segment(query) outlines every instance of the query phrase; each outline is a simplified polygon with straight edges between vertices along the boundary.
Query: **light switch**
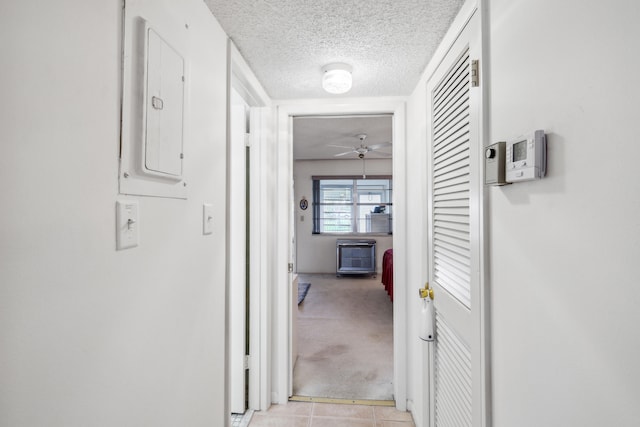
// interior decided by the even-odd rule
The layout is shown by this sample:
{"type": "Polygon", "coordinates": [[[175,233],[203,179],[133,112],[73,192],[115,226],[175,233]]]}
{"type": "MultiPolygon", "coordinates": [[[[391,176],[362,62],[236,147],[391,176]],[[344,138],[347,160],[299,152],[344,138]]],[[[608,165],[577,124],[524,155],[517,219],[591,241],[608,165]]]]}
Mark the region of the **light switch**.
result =
{"type": "Polygon", "coordinates": [[[208,235],[213,233],[214,218],[213,215],[213,205],[209,204],[203,204],[203,234],[208,235]]]}
{"type": "Polygon", "coordinates": [[[116,249],[119,250],[135,247],[139,245],[139,240],[138,205],[138,201],[116,201],[117,209],[116,216],[117,222],[116,249]]]}

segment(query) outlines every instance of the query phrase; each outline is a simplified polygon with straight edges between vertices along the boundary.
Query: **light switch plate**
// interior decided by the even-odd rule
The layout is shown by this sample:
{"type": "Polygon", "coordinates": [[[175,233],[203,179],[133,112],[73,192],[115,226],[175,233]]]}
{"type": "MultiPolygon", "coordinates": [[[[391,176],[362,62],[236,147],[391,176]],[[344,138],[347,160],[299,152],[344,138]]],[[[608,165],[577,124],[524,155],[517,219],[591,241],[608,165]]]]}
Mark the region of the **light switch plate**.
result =
{"type": "Polygon", "coordinates": [[[116,249],[121,250],[136,247],[139,243],[139,229],[138,216],[139,206],[137,201],[124,200],[124,201],[116,201],[117,212],[116,213],[117,232],[116,237],[116,249]]]}
{"type": "Polygon", "coordinates": [[[214,218],[213,215],[213,205],[204,203],[203,206],[203,234],[208,235],[213,233],[214,218]]]}

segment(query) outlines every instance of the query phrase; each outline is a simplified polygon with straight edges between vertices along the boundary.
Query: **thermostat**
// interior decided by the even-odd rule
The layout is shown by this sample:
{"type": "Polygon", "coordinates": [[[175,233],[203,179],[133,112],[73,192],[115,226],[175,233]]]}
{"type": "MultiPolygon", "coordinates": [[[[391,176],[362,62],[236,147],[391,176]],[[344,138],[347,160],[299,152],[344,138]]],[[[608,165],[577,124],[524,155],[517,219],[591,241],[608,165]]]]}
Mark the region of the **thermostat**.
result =
{"type": "Polygon", "coordinates": [[[517,138],[506,143],[506,181],[511,182],[526,181],[531,180],[540,179],[546,175],[546,138],[544,130],[537,130],[532,134],[517,138]]]}

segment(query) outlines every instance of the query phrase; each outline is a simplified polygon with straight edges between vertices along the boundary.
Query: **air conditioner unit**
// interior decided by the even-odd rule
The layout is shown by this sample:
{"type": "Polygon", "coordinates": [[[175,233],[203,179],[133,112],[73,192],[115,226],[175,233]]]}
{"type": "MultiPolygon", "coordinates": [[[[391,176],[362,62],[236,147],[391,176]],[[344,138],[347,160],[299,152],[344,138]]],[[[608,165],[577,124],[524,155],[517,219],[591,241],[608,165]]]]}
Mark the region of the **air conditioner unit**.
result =
{"type": "Polygon", "coordinates": [[[336,272],[337,276],[349,274],[370,274],[375,276],[376,272],[376,240],[360,239],[338,239],[336,243],[336,259],[337,265],[336,272]]]}

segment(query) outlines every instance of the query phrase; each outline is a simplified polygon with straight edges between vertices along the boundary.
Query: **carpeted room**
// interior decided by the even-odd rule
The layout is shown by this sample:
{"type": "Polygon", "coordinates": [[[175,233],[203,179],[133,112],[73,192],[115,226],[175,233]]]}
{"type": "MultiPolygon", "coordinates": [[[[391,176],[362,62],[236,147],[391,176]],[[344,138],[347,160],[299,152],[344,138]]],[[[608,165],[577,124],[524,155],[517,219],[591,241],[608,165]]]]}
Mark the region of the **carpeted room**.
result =
{"type": "Polygon", "coordinates": [[[297,359],[294,369],[293,392],[295,396],[355,400],[393,400],[393,305],[378,277],[339,277],[329,274],[300,274],[299,283],[311,283],[303,300],[298,306],[297,349],[297,359]]]}

